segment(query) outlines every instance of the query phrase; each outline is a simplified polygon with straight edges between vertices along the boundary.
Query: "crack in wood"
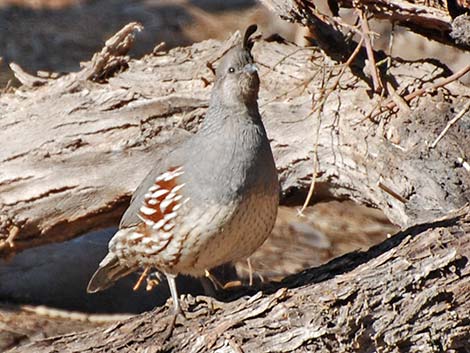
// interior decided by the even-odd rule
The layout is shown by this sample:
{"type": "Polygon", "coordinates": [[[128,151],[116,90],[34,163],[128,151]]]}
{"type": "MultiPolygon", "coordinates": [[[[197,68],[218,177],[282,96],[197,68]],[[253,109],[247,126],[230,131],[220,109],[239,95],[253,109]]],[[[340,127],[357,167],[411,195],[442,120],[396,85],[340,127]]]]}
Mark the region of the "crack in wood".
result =
{"type": "Polygon", "coordinates": [[[27,204],[38,200],[43,199],[59,194],[63,193],[67,193],[68,191],[76,189],[79,185],[74,185],[72,186],[66,186],[50,189],[44,192],[34,196],[24,199],[19,199],[12,203],[4,203],[5,206],[11,206],[23,204],[27,204]]]}

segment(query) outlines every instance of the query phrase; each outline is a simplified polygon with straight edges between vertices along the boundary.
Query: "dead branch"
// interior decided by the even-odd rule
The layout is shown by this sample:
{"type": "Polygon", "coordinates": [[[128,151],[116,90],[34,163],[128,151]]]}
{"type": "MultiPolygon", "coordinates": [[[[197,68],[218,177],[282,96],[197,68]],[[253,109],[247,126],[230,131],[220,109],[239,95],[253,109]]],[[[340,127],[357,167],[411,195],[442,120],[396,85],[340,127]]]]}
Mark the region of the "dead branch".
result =
{"type": "MultiPolygon", "coordinates": [[[[374,17],[378,19],[385,19],[393,23],[407,28],[430,39],[449,45],[466,50],[470,49],[469,44],[464,40],[459,40],[460,36],[454,35],[455,39],[451,35],[453,28],[453,22],[448,9],[442,5],[442,2],[434,1],[380,0],[338,0],[336,2],[339,7],[360,9],[366,11],[374,17]]],[[[301,23],[305,25],[317,26],[317,20],[325,16],[316,10],[314,1],[310,0],[292,0],[288,1],[276,0],[262,0],[263,3],[284,18],[301,23]]],[[[331,19],[331,23],[338,22],[331,19]]],[[[466,11],[470,11],[467,7],[466,11]]]]}
{"type": "Polygon", "coordinates": [[[451,120],[450,120],[442,131],[434,141],[431,145],[431,148],[435,148],[438,142],[440,141],[450,128],[468,112],[470,108],[470,100],[459,113],[451,120]]]}

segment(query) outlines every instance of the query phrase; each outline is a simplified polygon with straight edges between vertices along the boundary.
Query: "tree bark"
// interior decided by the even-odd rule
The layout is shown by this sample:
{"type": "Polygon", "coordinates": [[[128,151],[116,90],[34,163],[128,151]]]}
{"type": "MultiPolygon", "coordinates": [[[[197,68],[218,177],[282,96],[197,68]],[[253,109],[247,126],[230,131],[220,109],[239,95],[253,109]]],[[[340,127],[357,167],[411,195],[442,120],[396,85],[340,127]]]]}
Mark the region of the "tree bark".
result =
{"type": "MultiPolygon", "coordinates": [[[[329,0],[328,4],[334,14],[340,8],[359,9],[365,11],[373,17],[379,19],[387,20],[393,23],[407,28],[430,39],[465,50],[470,50],[470,43],[467,35],[458,35],[459,29],[462,25],[457,23],[457,28],[453,22],[453,18],[465,13],[470,14],[470,3],[466,1],[447,0],[450,10],[441,1],[375,0],[361,0],[357,1],[347,0],[329,0]]],[[[261,0],[264,4],[285,19],[315,27],[319,26],[319,20],[333,25],[339,23],[321,12],[316,7],[314,1],[308,0],[261,0]]],[[[466,17],[465,28],[469,28],[470,18],[466,17]]]]}
{"type": "Polygon", "coordinates": [[[9,353],[32,352],[174,352],[339,352],[397,352],[467,352],[470,338],[470,322],[468,315],[470,308],[470,225],[469,206],[440,219],[414,226],[396,234],[390,239],[366,252],[351,253],[324,265],[287,278],[281,282],[268,284],[260,292],[238,291],[220,301],[205,297],[185,297],[186,319],[179,321],[169,341],[163,342],[163,336],[171,316],[171,305],[121,321],[105,328],[41,340],[13,350],[9,353]]]}

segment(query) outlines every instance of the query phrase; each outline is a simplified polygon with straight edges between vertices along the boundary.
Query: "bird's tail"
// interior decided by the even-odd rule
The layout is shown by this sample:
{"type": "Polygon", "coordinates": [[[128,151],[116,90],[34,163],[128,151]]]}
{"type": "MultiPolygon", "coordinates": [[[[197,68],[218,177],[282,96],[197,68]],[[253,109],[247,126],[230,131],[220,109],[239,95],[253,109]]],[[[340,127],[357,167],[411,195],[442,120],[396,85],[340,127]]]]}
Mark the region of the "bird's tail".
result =
{"type": "Polygon", "coordinates": [[[136,268],[130,268],[120,264],[118,259],[113,253],[108,253],[106,257],[100,263],[99,267],[93,275],[87,287],[87,293],[94,293],[108,288],[112,286],[118,279],[136,271],[136,268]]]}

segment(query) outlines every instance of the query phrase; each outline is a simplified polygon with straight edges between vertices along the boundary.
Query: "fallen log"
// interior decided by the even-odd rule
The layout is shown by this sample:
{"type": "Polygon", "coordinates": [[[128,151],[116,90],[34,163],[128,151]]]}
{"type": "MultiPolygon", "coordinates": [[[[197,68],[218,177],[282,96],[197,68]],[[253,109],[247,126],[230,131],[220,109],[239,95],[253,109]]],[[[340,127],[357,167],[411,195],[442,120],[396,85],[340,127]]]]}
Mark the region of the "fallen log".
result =
{"type": "MultiPolygon", "coordinates": [[[[120,65],[100,64],[97,72],[90,74],[90,67],[101,60],[95,57],[82,71],[51,80],[39,87],[24,87],[1,95],[0,207],[0,249],[4,256],[38,244],[68,239],[88,231],[117,223],[132,193],[153,162],[195,130],[204,116],[213,75],[209,68],[234,41],[233,37],[223,45],[215,41],[208,41],[166,52],[157,51],[138,60],[129,58],[120,52],[105,59],[120,65]],[[111,67],[111,71],[99,71],[111,67]]],[[[347,198],[378,207],[396,224],[404,226],[443,215],[469,201],[469,175],[467,157],[470,153],[465,118],[458,120],[435,146],[430,146],[449,122],[462,110],[470,94],[468,88],[450,79],[443,88],[438,82],[452,75],[445,66],[429,62],[403,62],[394,59],[385,79],[398,93],[419,91],[412,101],[393,108],[395,100],[370,95],[368,81],[344,67],[331,62],[319,50],[297,47],[291,44],[261,41],[255,47],[254,55],[259,65],[262,84],[260,106],[272,144],[281,181],[284,202],[308,190],[314,179],[317,197],[343,199],[347,198]]],[[[137,25],[133,24],[124,29],[130,37],[137,25]]],[[[113,50],[104,48],[102,52],[109,54],[113,50]]]]}
{"type": "Polygon", "coordinates": [[[470,268],[468,261],[470,254],[470,209],[465,207],[442,218],[408,228],[368,251],[352,253],[336,259],[325,265],[305,271],[264,287],[257,293],[252,290],[238,291],[220,301],[205,297],[185,297],[186,320],[179,320],[170,341],[163,342],[164,332],[171,318],[171,304],[102,328],[39,340],[29,345],[13,349],[8,353],[33,352],[174,352],[293,352],[311,351],[320,352],[343,351],[366,352],[374,351],[393,352],[398,349],[409,352],[463,352],[467,349],[470,336],[470,322],[468,316],[470,308],[470,268]]]}

